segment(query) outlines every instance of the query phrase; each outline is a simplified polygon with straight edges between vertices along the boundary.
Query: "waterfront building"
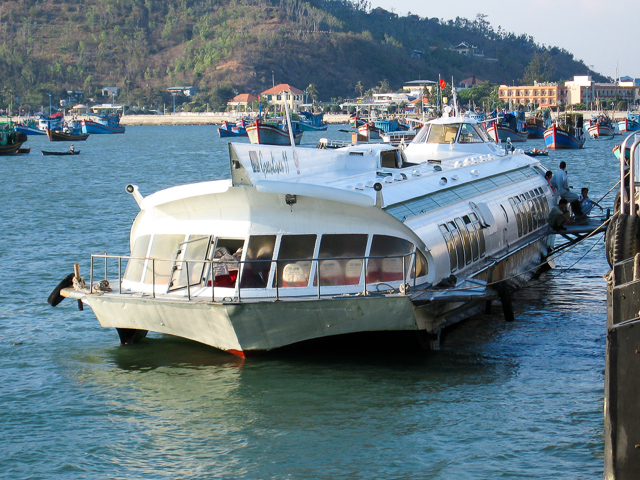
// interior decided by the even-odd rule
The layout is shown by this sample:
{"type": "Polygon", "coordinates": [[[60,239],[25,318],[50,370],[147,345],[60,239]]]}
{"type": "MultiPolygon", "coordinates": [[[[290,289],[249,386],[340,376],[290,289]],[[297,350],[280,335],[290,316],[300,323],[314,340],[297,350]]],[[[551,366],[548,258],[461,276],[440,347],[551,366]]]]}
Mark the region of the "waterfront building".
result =
{"type": "Polygon", "coordinates": [[[532,105],[544,107],[551,106],[558,106],[560,103],[567,104],[567,88],[556,83],[550,83],[534,82],[534,85],[520,86],[515,86],[501,85],[499,88],[499,100],[511,105],[514,108],[519,105],[532,105]]]}

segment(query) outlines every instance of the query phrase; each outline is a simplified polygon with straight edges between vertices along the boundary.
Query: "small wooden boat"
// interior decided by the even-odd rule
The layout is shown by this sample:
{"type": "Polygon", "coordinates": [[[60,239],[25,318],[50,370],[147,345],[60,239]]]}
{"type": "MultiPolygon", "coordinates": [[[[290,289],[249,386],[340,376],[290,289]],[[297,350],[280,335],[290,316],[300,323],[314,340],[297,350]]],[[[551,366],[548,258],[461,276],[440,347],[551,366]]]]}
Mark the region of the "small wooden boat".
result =
{"type": "MultiPolygon", "coordinates": [[[[287,124],[286,120],[281,118],[269,119],[263,119],[259,117],[246,128],[249,139],[252,144],[275,145],[291,145],[287,124]]],[[[298,122],[291,122],[294,140],[295,145],[299,145],[304,131],[299,130],[298,122]]]]}
{"type": "Polygon", "coordinates": [[[30,153],[30,148],[19,148],[17,152],[17,154],[26,154],[30,153]]]}
{"type": "Polygon", "coordinates": [[[246,123],[244,119],[242,119],[235,123],[229,123],[228,121],[224,121],[221,127],[218,128],[218,132],[220,137],[244,137],[248,136],[246,129],[246,123]]]}
{"type": "Polygon", "coordinates": [[[534,148],[534,149],[523,152],[527,155],[532,157],[543,156],[548,156],[548,151],[544,150],[540,150],[536,148],[534,148]]]}
{"type": "Polygon", "coordinates": [[[68,133],[46,129],[47,135],[50,141],[82,141],[86,140],[89,136],[89,134],[80,134],[68,133]]]}
{"type": "Polygon", "coordinates": [[[42,155],[78,155],[80,152],[80,150],[73,151],[66,150],[68,151],[61,151],[63,152],[55,151],[41,151],[42,155]]]}

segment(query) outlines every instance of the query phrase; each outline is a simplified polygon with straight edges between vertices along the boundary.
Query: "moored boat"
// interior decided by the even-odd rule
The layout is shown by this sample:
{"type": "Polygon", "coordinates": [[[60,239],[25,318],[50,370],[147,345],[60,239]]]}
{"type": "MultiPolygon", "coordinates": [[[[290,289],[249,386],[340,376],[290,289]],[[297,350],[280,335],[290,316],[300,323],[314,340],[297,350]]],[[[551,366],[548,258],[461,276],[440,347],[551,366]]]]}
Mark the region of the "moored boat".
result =
{"type": "Polygon", "coordinates": [[[628,111],[624,119],[618,121],[618,129],[620,133],[627,132],[631,132],[635,131],[640,130],[640,117],[638,114],[634,114],[628,111]]]}
{"type": "Polygon", "coordinates": [[[517,114],[509,113],[501,114],[493,121],[488,123],[487,127],[487,131],[492,139],[497,143],[510,141],[511,142],[522,142],[526,141],[529,135],[526,122],[524,118],[524,112],[517,112],[517,114]]]}
{"type": "Polygon", "coordinates": [[[89,133],[81,134],[69,133],[47,129],[46,132],[48,137],[50,141],[84,141],[89,137],[89,133]]]}
{"type": "Polygon", "coordinates": [[[120,115],[116,114],[108,114],[106,115],[94,115],[89,118],[83,119],[80,121],[82,134],[118,134],[125,133],[125,127],[120,124],[120,115]]]}
{"type": "Polygon", "coordinates": [[[47,129],[55,130],[59,130],[62,128],[62,124],[64,120],[64,116],[63,112],[58,112],[51,115],[42,115],[39,119],[38,128],[45,133],[47,129]]]}
{"type": "MultiPolygon", "coordinates": [[[[288,123],[285,118],[266,118],[258,117],[246,127],[247,134],[252,144],[274,145],[291,145],[288,123]]],[[[304,131],[300,130],[297,122],[291,121],[291,127],[295,145],[299,145],[304,131]]]]}
{"type": "Polygon", "coordinates": [[[15,129],[14,123],[10,121],[0,122],[0,155],[13,155],[18,153],[23,143],[27,141],[27,135],[15,129]]]}
{"type": "Polygon", "coordinates": [[[614,136],[614,127],[610,118],[605,114],[601,113],[592,117],[588,122],[587,129],[589,134],[592,139],[612,139],[614,136]]]}
{"type": "Polygon", "coordinates": [[[315,112],[299,111],[298,113],[300,117],[299,120],[299,126],[301,130],[306,131],[326,131],[328,127],[324,121],[322,112],[315,112]]]}
{"type": "Polygon", "coordinates": [[[222,125],[218,128],[218,132],[220,137],[244,137],[248,136],[246,128],[247,125],[246,120],[242,119],[237,122],[232,122],[224,121],[222,125]]]}
{"type": "Polygon", "coordinates": [[[31,119],[33,120],[27,120],[19,122],[15,124],[15,130],[23,133],[26,135],[46,135],[46,131],[42,130],[38,127],[38,121],[31,119]]]}
{"type": "Polygon", "coordinates": [[[529,133],[528,138],[531,139],[543,139],[545,130],[550,127],[552,123],[549,109],[545,109],[543,113],[537,112],[534,116],[526,118],[527,129],[529,133]]]}
{"type": "Polygon", "coordinates": [[[566,114],[562,120],[560,119],[545,131],[544,138],[547,149],[577,149],[582,148],[585,142],[585,137],[583,129],[583,116],[579,114],[566,114]]]}
{"type": "Polygon", "coordinates": [[[520,286],[544,263],[555,238],[549,231],[546,220],[554,197],[544,177],[546,169],[535,159],[518,152],[510,153],[490,142],[481,125],[469,119],[445,118],[426,124],[405,151],[383,144],[354,145],[334,150],[234,143],[229,144],[230,179],[174,187],[143,197],[135,185],[126,186],[140,208],[130,233],[130,255],[93,254],[85,285],[78,267],[52,293],[48,301],[54,306],[67,296],[91,306],[102,327],[116,328],[124,344],[143,338],[149,330],[188,338],[242,356],[314,339],[366,332],[402,332],[436,344],[442,329],[485,307],[486,302],[499,297],[508,303],[508,287],[520,286]]]}

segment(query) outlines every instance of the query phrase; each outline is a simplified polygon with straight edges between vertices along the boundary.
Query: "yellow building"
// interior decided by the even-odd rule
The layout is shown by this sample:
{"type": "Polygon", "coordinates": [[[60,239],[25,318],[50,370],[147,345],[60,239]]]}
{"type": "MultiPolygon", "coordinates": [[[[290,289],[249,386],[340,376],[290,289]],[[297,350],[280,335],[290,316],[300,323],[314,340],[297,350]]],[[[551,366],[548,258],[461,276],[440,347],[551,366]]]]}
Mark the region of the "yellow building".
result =
{"type": "Polygon", "coordinates": [[[532,86],[515,86],[501,85],[499,88],[499,100],[510,104],[514,107],[521,105],[529,105],[534,104],[537,106],[556,106],[560,103],[567,104],[568,93],[568,89],[555,83],[536,83],[532,86]]]}

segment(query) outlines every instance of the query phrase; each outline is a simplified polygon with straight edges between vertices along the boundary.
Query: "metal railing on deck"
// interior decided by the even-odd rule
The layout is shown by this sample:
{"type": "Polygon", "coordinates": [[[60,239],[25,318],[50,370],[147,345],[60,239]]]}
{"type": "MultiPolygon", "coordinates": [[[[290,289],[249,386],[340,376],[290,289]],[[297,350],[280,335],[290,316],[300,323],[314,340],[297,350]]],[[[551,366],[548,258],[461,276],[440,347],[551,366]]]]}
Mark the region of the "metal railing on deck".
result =
{"type": "MultiPolygon", "coordinates": [[[[237,297],[234,301],[241,302],[241,293],[243,289],[275,291],[275,299],[280,301],[280,289],[284,288],[289,293],[306,288],[306,293],[298,295],[286,295],[286,298],[299,297],[309,297],[308,290],[312,286],[317,287],[317,299],[321,298],[323,288],[334,287],[354,287],[362,284],[362,294],[367,295],[367,287],[378,285],[387,285],[392,288],[390,284],[401,281],[401,285],[410,285],[415,289],[417,278],[416,252],[398,255],[383,256],[329,257],[305,259],[283,259],[235,261],[216,259],[182,260],[110,255],[106,251],[91,255],[90,272],[90,287],[91,291],[103,280],[107,281],[117,275],[118,293],[123,294],[122,284],[123,280],[123,262],[138,261],[147,262],[146,267],[141,270],[140,277],[144,278],[150,270],[151,274],[151,282],[144,282],[130,280],[133,284],[150,285],[152,298],[156,298],[156,285],[164,288],[164,293],[186,289],[188,301],[192,298],[191,289],[196,287],[201,289],[211,287],[211,301],[215,302],[216,280],[213,267],[221,265],[237,267],[237,276],[232,287],[219,286],[216,288],[234,288],[237,297]],[[358,283],[323,284],[323,280],[333,277],[327,275],[323,278],[320,267],[321,263],[328,260],[341,261],[358,260],[362,261],[358,283]],[[297,262],[310,262],[309,277],[305,286],[281,286],[279,276],[281,263],[285,265],[297,262]],[[402,274],[396,279],[368,281],[367,277],[371,271],[369,266],[370,260],[380,260],[402,258],[402,274]],[[242,286],[247,266],[270,263],[266,278],[261,286],[242,286]],[[172,266],[167,284],[157,282],[157,273],[156,262],[170,262],[172,266]],[[185,267],[186,284],[171,289],[174,272],[179,269],[178,264],[185,267]],[[192,269],[194,264],[203,269],[204,275],[200,274],[199,281],[191,283],[189,274],[190,264],[192,269]],[[103,279],[95,281],[96,260],[104,260],[103,279]],[[111,265],[110,260],[116,261],[117,273],[111,265]],[[271,270],[274,274],[270,287],[269,282],[271,270]],[[413,261],[411,272],[407,267],[413,261]],[[311,271],[315,282],[311,283],[311,271]]],[[[146,293],[144,289],[127,289],[127,293],[146,293]]],[[[252,295],[251,299],[274,298],[265,294],[263,298],[252,295]]],[[[336,291],[331,291],[328,295],[335,295],[336,291]]],[[[404,289],[405,295],[408,289],[404,289]]]]}

